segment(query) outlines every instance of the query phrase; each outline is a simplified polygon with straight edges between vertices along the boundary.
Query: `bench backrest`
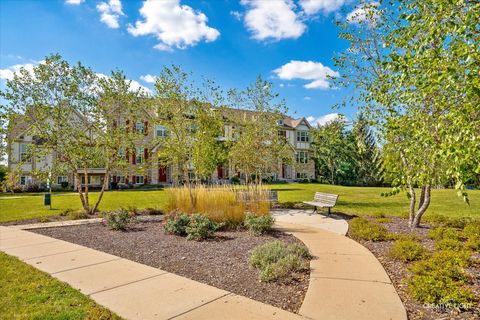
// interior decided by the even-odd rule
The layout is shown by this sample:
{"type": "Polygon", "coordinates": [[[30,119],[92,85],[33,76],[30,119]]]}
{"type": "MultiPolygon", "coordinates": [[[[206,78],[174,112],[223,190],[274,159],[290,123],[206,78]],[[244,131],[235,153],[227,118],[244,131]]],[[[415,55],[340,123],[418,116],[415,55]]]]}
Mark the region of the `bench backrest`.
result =
{"type": "Polygon", "coordinates": [[[325,193],[320,192],[316,192],[314,198],[314,202],[318,202],[328,205],[334,206],[335,205],[338,198],[338,195],[325,193]]]}

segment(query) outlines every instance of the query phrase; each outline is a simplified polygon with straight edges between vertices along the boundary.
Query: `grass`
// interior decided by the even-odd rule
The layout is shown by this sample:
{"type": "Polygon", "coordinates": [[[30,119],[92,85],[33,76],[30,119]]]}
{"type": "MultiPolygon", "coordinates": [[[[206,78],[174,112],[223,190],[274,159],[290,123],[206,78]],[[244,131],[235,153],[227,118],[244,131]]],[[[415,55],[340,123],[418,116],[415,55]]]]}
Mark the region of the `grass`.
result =
{"type": "Polygon", "coordinates": [[[67,319],[71,320],[78,319],[122,319],[107,309],[97,304],[93,301],[68,285],[59,281],[48,275],[22,262],[16,258],[0,252],[0,268],[2,272],[0,279],[0,310],[1,314],[0,318],[5,319],[67,319]]]}
{"type": "MultiPolygon", "coordinates": [[[[379,196],[383,192],[389,191],[389,188],[348,187],[317,184],[279,184],[267,186],[279,192],[279,202],[298,202],[312,200],[316,191],[339,194],[340,196],[336,206],[332,211],[360,215],[406,216],[408,212],[409,201],[405,195],[401,194],[387,198],[379,196]]],[[[74,192],[67,195],[52,195],[54,211],[43,206],[43,197],[37,196],[18,198],[4,199],[0,200],[0,222],[52,216],[57,215],[67,208],[80,209],[81,205],[78,196],[74,192]]],[[[425,216],[440,215],[454,217],[475,217],[480,218],[480,190],[469,190],[470,206],[464,203],[461,198],[457,196],[455,190],[433,190],[431,204],[425,216]]],[[[167,191],[161,190],[144,191],[138,190],[130,190],[126,191],[112,191],[106,192],[100,206],[100,210],[113,210],[122,207],[135,206],[139,208],[151,208],[165,209],[167,204],[167,191]]],[[[96,199],[98,193],[91,193],[91,200],[96,199]]]]}

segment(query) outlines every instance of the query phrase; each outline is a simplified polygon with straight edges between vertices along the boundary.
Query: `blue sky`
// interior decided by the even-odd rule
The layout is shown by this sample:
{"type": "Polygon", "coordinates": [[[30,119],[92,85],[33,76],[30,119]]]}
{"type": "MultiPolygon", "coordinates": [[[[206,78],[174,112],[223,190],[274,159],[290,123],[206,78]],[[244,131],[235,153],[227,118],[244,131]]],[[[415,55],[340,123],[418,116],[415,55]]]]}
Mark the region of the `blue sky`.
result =
{"type": "Polygon", "coordinates": [[[332,118],[336,112],[344,113],[349,117],[355,116],[354,108],[331,110],[332,106],[347,94],[346,89],[329,89],[326,75],[336,73],[332,60],[334,53],[346,49],[346,43],[338,38],[334,18],[346,19],[349,13],[358,10],[355,0],[216,0],[211,1],[165,0],[142,1],[124,0],[51,0],[47,1],[1,0],[0,5],[0,87],[4,87],[5,80],[21,65],[33,65],[50,53],[59,53],[70,62],[80,61],[100,73],[107,74],[114,68],[122,69],[136,84],[151,88],[150,77],[158,74],[164,65],[177,64],[196,75],[215,79],[223,88],[244,87],[260,74],[274,83],[276,91],[285,99],[292,114],[322,121],[332,118]]]}

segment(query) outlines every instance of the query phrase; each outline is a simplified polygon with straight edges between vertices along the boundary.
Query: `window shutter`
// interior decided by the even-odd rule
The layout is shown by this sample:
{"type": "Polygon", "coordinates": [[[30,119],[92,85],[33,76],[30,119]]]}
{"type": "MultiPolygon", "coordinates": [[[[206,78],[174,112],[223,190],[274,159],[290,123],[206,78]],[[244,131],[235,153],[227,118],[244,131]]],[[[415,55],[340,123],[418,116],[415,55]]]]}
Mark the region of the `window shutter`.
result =
{"type": "Polygon", "coordinates": [[[135,184],[136,182],[136,176],[134,175],[132,175],[132,183],[135,184]]]}
{"type": "Polygon", "coordinates": [[[146,147],[144,150],[144,159],[147,160],[148,158],[148,150],[146,147]]]}
{"type": "Polygon", "coordinates": [[[148,121],[144,121],[144,134],[145,136],[148,135],[148,121]]]}
{"type": "Polygon", "coordinates": [[[113,183],[116,183],[117,182],[117,178],[116,175],[113,175],[112,180],[113,183]]]}

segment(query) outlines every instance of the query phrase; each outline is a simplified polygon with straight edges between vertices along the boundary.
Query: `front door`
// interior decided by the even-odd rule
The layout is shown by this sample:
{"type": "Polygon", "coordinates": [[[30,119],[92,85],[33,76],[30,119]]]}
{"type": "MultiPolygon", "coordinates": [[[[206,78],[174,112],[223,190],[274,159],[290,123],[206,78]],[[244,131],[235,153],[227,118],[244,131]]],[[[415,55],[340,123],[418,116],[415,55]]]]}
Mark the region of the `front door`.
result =
{"type": "Polygon", "coordinates": [[[218,179],[222,179],[224,178],[223,171],[223,165],[219,165],[217,168],[217,175],[218,179]]]}
{"type": "Polygon", "coordinates": [[[160,166],[159,169],[159,182],[167,182],[167,170],[166,166],[160,166]]]}

